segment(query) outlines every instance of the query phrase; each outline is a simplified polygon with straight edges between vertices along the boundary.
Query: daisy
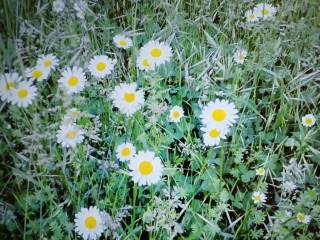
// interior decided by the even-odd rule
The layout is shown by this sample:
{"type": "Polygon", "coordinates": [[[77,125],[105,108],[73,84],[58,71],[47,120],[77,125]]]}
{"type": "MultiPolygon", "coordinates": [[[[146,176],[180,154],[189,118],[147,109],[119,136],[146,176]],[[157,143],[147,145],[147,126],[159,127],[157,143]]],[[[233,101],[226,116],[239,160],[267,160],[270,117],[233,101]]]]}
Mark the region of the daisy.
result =
{"type": "Polygon", "coordinates": [[[78,67],[73,67],[72,69],[68,67],[67,69],[62,72],[62,76],[58,81],[60,85],[61,88],[65,90],[67,94],[71,94],[80,92],[84,89],[86,81],[86,78],[85,73],[84,73],[82,68],[78,67]]]}
{"type": "Polygon", "coordinates": [[[169,61],[172,56],[172,50],[169,44],[164,43],[166,42],[162,42],[151,40],[153,41],[150,41],[141,48],[140,53],[143,56],[147,57],[147,58],[150,62],[156,64],[154,65],[158,66],[165,63],[169,61]]]}
{"type": "Polygon", "coordinates": [[[315,116],[312,114],[308,114],[302,117],[302,124],[307,127],[312,127],[316,122],[315,116]]]}
{"type": "Polygon", "coordinates": [[[170,111],[170,113],[169,118],[170,122],[178,123],[184,115],[184,113],[183,109],[179,106],[174,106],[170,111]]]}
{"type": "Polygon", "coordinates": [[[254,8],[254,11],[258,18],[266,19],[270,19],[271,18],[275,15],[277,11],[275,7],[274,8],[271,4],[261,3],[254,8]]]}
{"type": "Polygon", "coordinates": [[[134,146],[131,143],[127,142],[122,144],[121,144],[117,147],[116,151],[117,153],[116,155],[119,160],[123,162],[125,161],[129,161],[129,160],[133,159],[134,155],[136,154],[136,150],[134,146]]]}
{"type": "Polygon", "coordinates": [[[7,73],[0,76],[0,97],[2,101],[9,101],[12,94],[12,90],[17,87],[18,84],[21,80],[21,76],[19,76],[19,74],[15,72],[11,73],[7,73]]]}
{"type": "Polygon", "coordinates": [[[256,12],[252,10],[247,10],[245,13],[245,17],[247,22],[256,22],[258,19],[256,12]]]}
{"type": "Polygon", "coordinates": [[[43,66],[44,68],[48,68],[50,70],[55,70],[58,65],[58,60],[55,55],[51,54],[46,54],[48,55],[42,55],[37,61],[37,65],[39,66],[43,66]]]}
{"type": "Polygon", "coordinates": [[[113,41],[114,43],[118,48],[127,49],[131,47],[132,47],[133,44],[131,39],[127,37],[126,37],[123,35],[118,34],[113,37],[113,41]]]}
{"type": "Polygon", "coordinates": [[[43,80],[47,79],[50,73],[50,69],[47,68],[42,65],[41,65],[34,66],[36,67],[26,69],[26,76],[32,80],[42,81],[43,80]]]}
{"type": "Polygon", "coordinates": [[[306,224],[309,224],[311,220],[311,216],[309,215],[305,215],[304,213],[300,212],[299,211],[296,217],[298,222],[306,224]]]}
{"type": "Polygon", "coordinates": [[[202,131],[204,131],[203,138],[204,144],[207,146],[214,146],[219,144],[221,139],[225,139],[226,138],[227,130],[224,128],[218,128],[213,126],[211,127],[202,128],[202,131]]]}
{"type": "Polygon", "coordinates": [[[98,78],[102,78],[106,76],[106,75],[110,75],[111,73],[114,69],[114,61],[107,56],[105,55],[97,55],[99,56],[95,56],[90,60],[89,65],[89,69],[92,75],[98,78]]]}
{"type": "Polygon", "coordinates": [[[245,59],[247,56],[247,51],[243,49],[238,49],[234,54],[234,56],[233,57],[235,62],[239,64],[243,64],[245,59]]]}
{"type": "Polygon", "coordinates": [[[57,133],[57,142],[61,144],[63,148],[64,147],[70,147],[74,148],[77,144],[79,144],[83,141],[84,137],[83,136],[83,132],[76,124],[72,123],[62,123],[57,133]]]}
{"type": "Polygon", "coordinates": [[[265,174],[265,169],[261,167],[257,169],[256,170],[256,175],[259,176],[264,176],[265,174]]]}
{"type": "Polygon", "coordinates": [[[200,116],[202,118],[202,122],[206,125],[209,126],[213,126],[221,128],[226,128],[231,125],[235,123],[237,118],[238,118],[237,113],[238,112],[235,108],[235,105],[226,100],[215,99],[217,100],[209,102],[205,107],[204,107],[200,116]]]}
{"type": "Polygon", "coordinates": [[[54,12],[59,13],[63,11],[65,7],[65,3],[61,0],[56,0],[53,2],[53,6],[52,7],[54,12]]]}
{"type": "Polygon", "coordinates": [[[131,172],[132,180],[139,185],[150,185],[158,182],[161,178],[163,171],[163,166],[159,157],[155,157],[153,152],[147,151],[139,151],[135,158],[130,161],[129,164],[129,168],[133,171],[131,172]]]}
{"type": "Polygon", "coordinates": [[[67,123],[70,122],[74,122],[80,118],[81,114],[81,112],[76,108],[73,108],[69,109],[64,117],[64,118],[63,122],[67,123]]]}
{"type": "Polygon", "coordinates": [[[262,203],[266,202],[267,197],[266,196],[264,193],[258,192],[254,192],[252,196],[252,201],[253,199],[255,204],[262,203]]]}
{"type": "Polygon", "coordinates": [[[10,100],[11,100],[13,104],[15,104],[20,107],[26,107],[32,103],[32,102],[35,98],[37,94],[37,90],[35,86],[34,86],[29,82],[20,82],[16,88],[12,89],[12,95],[10,96],[10,100]]]}
{"type": "Polygon", "coordinates": [[[105,228],[105,224],[103,219],[102,214],[98,208],[96,207],[92,207],[92,206],[88,208],[90,209],[85,208],[81,208],[80,212],[78,212],[75,216],[75,231],[85,239],[94,240],[99,239],[103,232],[105,228]]]}
{"type": "Polygon", "coordinates": [[[111,98],[115,107],[119,109],[120,112],[129,116],[133,115],[136,111],[140,109],[144,102],[144,92],[141,90],[137,90],[137,84],[135,83],[129,83],[131,84],[123,83],[119,84],[121,85],[116,86],[114,90],[111,94],[111,98]]]}
{"type": "Polygon", "coordinates": [[[141,70],[146,71],[150,71],[155,69],[155,64],[149,60],[147,56],[145,55],[147,54],[139,54],[137,58],[137,67],[141,70]]]}

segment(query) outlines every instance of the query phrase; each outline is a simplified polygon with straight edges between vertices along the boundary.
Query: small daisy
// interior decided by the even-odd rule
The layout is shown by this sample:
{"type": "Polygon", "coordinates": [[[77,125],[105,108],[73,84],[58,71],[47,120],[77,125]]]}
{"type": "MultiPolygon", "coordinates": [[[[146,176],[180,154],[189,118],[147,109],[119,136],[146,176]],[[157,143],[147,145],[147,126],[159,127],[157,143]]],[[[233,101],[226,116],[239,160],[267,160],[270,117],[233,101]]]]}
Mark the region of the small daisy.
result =
{"type": "Polygon", "coordinates": [[[130,161],[129,164],[129,168],[133,171],[131,172],[132,180],[139,185],[150,185],[158,182],[161,178],[163,171],[163,166],[161,161],[159,157],[155,157],[154,153],[149,151],[139,151],[135,158],[130,161]]]}
{"type": "Polygon", "coordinates": [[[118,34],[120,35],[116,35],[113,37],[113,41],[114,43],[118,48],[127,49],[131,47],[132,47],[133,44],[131,39],[122,35],[118,34]]]}
{"type": "Polygon", "coordinates": [[[55,70],[58,65],[58,60],[55,55],[51,54],[46,54],[48,55],[44,55],[40,57],[37,61],[37,65],[39,66],[43,66],[44,68],[48,68],[50,70],[55,70]]]}
{"type": "Polygon", "coordinates": [[[119,160],[123,162],[126,161],[128,161],[132,159],[136,153],[136,149],[135,148],[131,143],[127,142],[122,144],[120,144],[117,148],[116,150],[117,154],[116,155],[119,160]]]}
{"type": "Polygon", "coordinates": [[[32,103],[32,102],[35,98],[37,94],[37,90],[35,86],[31,85],[31,83],[29,82],[20,82],[16,88],[12,89],[12,95],[10,96],[10,100],[11,100],[13,104],[15,104],[20,107],[26,107],[32,103]]]}
{"type": "Polygon", "coordinates": [[[264,193],[258,192],[254,192],[252,196],[252,201],[253,199],[255,204],[262,203],[266,202],[267,197],[266,196],[264,193]]]}
{"type": "Polygon", "coordinates": [[[271,18],[275,15],[277,11],[275,7],[274,8],[271,4],[261,3],[254,8],[254,11],[258,18],[266,19],[270,19],[271,18]]]}
{"type": "Polygon", "coordinates": [[[256,22],[258,19],[256,12],[252,10],[247,10],[245,13],[245,17],[247,22],[256,22]]]}
{"type": "Polygon", "coordinates": [[[304,213],[300,212],[298,212],[298,214],[296,216],[298,222],[306,224],[309,224],[311,220],[311,216],[309,215],[305,215],[304,213]]]}
{"type": "Polygon", "coordinates": [[[264,176],[265,174],[265,169],[261,167],[257,169],[256,170],[256,175],[259,176],[264,176]]]}
{"type": "Polygon", "coordinates": [[[62,123],[57,133],[57,142],[61,144],[63,148],[64,147],[70,147],[74,148],[77,144],[83,143],[82,142],[84,138],[83,135],[83,131],[75,124],[73,123],[62,123]]]}
{"type": "Polygon", "coordinates": [[[234,56],[233,57],[235,62],[239,64],[243,64],[245,60],[245,59],[247,56],[247,51],[243,49],[238,49],[234,54],[234,56]]]}
{"type": "Polygon", "coordinates": [[[110,75],[114,69],[114,61],[107,56],[105,55],[97,55],[99,56],[95,56],[90,60],[89,65],[89,69],[92,75],[98,78],[103,78],[107,75],[110,75]]]}
{"type": "Polygon", "coordinates": [[[69,109],[64,117],[63,123],[64,122],[66,123],[71,122],[75,122],[80,118],[81,114],[81,112],[76,108],[73,108],[69,109]]]}
{"type": "Polygon", "coordinates": [[[137,66],[140,70],[147,71],[151,71],[155,69],[155,64],[149,60],[147,56],[145,55],[147,54],[140,54],[137,58],[137,66]]]}
{"type": "Polygon", "coordinates": [[[217,99],[214,101],[209,102],[205,107],[204,107],[200,116],[202,119],[203,124],[209,126],[213,126],[222,128],[226,128],[231,125],[235,123],[237,118],[238,118],[237,114],[238,112],[236,109],[234,104],[229,102],[230,101],[217,99]]]}
{"type": "Polygon", "coordinates": [[[2,101],[9,101],[12,94],[12,90],[17,87],[18,84],[21,80],[21,76],[19,76],[19,74],[15,72],[11,73],[7,73],[0,76],[0,96],[2,101]]]}
{"type": "Polygon", "coordinates": [[[26,69],[26,76],[32,80],[42,81],[43,80],[47,79],[50,73],[50,69],[47,68],[41,65],[34,66],[36,67],[26,69]]]}
{"type": "Polygon", "coordinates": [[[169,120],[170,122],[179,123],[181,119],[184,115],[184,111],[183,110],[180,106],[174,106],[170,111],[169,120]]]}
{"type": "Polygon", "coordinates": [[[313,127],[311,126],[315,125],[316,121],[315,116],[312,114],[308,114],[302,117],[302,124],[307,127],[313,127]]]}
{"type": "Polygon", "coordinates": [[[227,130],[223,128],[218,128],[213,126],[211,127],[202,128],[202,131],[204,131],[203,137],[203,141],[206,146],[214,146],[219,144],[221,139],[225,139],[226,138],[227,130]]]}
{"type": "Polygon", "coordinates": [[[75,231],[85,239],[94,240],[99,239],[103,232],[105,228],[105,224],[103,219],[102,214],[98,208],[96,207],[92,207],[92,206],[88,208],[90,209],[85,208],[81,208],[80,212],[78,212],[75,216],[75,231]]]}
{"type": "Polygon", "coordinates": [[[65,90],[67,94],[71,94],[80,92],[84,89],[86,81],[86,78],[85,73],[84,73],[82,68],[78,67],[73,67],[72,69],[68,67],[67,69],[62,72],[62,76],[58,81],[60,85],[61,88],[65,90]]]}
{"type": "Polygon", "coordinates": [[[165,63],[169,61],[172,56],[172,50],[169,44],[164,43],[166,42],[162,42],[151,40],[153,41],[150,41],[141,48],[140,53],[143,56],[147,57],[147,58],[150,62],[156,64],[154,65],[158,66],[165,63]]]}
{"type": "Polygon", "coordinates": [[[111,94],[111,98],[115,107],[119,109],[120,112],[129,116],[133,115],[135,112],[141,108],[144,102],[144,92],[141,90],[137,90],[137,84],[135,83],[129,83],[131,84],[123,83],[119,84],[121,85],[116,86],[114,90],[111,94]]]}

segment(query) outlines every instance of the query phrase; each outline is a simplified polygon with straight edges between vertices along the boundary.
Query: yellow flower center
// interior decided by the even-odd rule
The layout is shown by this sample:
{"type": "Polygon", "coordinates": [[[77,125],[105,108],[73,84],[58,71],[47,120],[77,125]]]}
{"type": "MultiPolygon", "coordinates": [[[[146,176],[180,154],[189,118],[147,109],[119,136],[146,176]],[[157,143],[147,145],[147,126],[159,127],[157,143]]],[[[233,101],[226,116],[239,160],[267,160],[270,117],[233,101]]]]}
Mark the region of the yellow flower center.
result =
{"type": "Polygon", "coordinates": [[[67,133],[67,137],[72,139],[76,137],[76,131],[72,130],[69,130],[67,133]]]}
{"type": "Polygon", "coordinates": [[[139,170],[142,175],[146,175],[145,176],[150,174],[151,172],[152,174],[153,168],[152,162],[151,164],[149,161],[142,161],[139,166],[139,170]]]}
{"type": "Polygon", "coordinates": [[[225,119],[227,115],[226,111],[223,109],[215,109],[214,112],[213,110],[211,115],[213,120],[221,122],[221,121],[225,120],[225,119]]]}
{"type": "Polygon", "coordinates": [[[73,87],[77,85],[79,81],[77,77],[76,76],[72,76],[67,80],[69,81],[67,81],[69,86],[73,87]]]}
{"type": "Polygon", "coordinates": [[[105,64],[107,63],[101,62],[97,63],[96,66],[97,70],[101,71],[105,70],[107,65],[105,64]]]}
{"type": "Polygon", "coordinates": [[[176,119],[180,117],[180,113],[178,111],[174,111],[172,114],[173,118],[175,118],[176,119]]]}
{"type": "Polygon", "coordinates": [[[240,54],[239,58],[240,60],[244,60],[244,55],[242,54],[240,54]]]}
{"type": "Polygon", "coordinates": [[[127,46],[127,42],[124,40],[119,40],[118,44],[121,46],[127,46]]]}
{"type": "Polygon", "coordinates": [[[302,220],[303,222],[305,218],[305,214],[304,213],[300,213],[300,211],[297,215],[297,219],[302,222],[302,220]]]}
{"type": "Polygon", "coordinates": [[[150,53],[152,57],[157,58],[161,56],[162,52],[160,48],[153,48],[150,53]]]}
{"type": "Polygon", "coordinates": [[[124,96],[124,100],[129,103],[130,103],[134,102],[136,97],[134,92],[125,92],[124,96]]]}
{"type": "Polygon", "coordinates": [[[130,151],[129,147],[124,147],[121,152],[121,155],[125,157],[129,156],[131,151],[130,151]]]}
{"type": "Polygon", "coordinates": [[[257,17],[253,14],[252,13],[249,17],[250,20],[252,20],[256,18],[257,17]]]}
{"type": "Polygon", "coordinates": [[[309,118],[307,118],[306,117],[305,122],[307,125],[312,125],[313,123],[313,119],[309,118]]]}
{"type": "Polygon", "coordinates": [[[18,97],[21,99],[23,99],[27,97],[28,95],[28,90],[26,89],[19,89],[17,93],[18,97]]]}
{"type": "Polygon", "coordinates": [[[220,134],[220,133],[217,129],[213,129],[209,132],[209,136],[212,138],[217,138],[220,134]]]}
{"type": "Polygon", "coordinates": [[[269,9],[265,8],[263,8],[262,13],[265,17],[266,16],[270,14],[270,13],[269,9]]]}
{"type": "Polygon", "coordinates": [[[35,78],[40,78],[43,74],[44,73],[40,70],[35,70],[32,72],[32,76],[35,78]]]}
{"type": "Polygon", "coordinates": [[[259,168],[257,171],[259,175],[264,175],[265,174],[265,170],[263,168],[259,168]]]}
{"type": "Polygon", "coordinates": [[[261,201],[262,199],[260,195],[256,195],[255,198],[256,201],[261,201]]]}
{"type": "Polygon", "coordinates": [[[6,85],[5,92],[7,92],[12,89],[15,88],[15,83],[12,81],[9,82],[9,80],[6,85]]]}
{"type": "Polygon", "coordinates": [[[142,65],[146,67],[149,67],[150,65],[147,59],[145,59],[142,61],[142,65]]]}
{"type": "Polygon", "coordinates": [[[50,67],[52,65],[52,61],[49,59],[45,59],[43,62],[43,63],[46,67],[50,67]]]}
{"type": "Polygon", "coordinates": [[[86,216],[85,223],[86,228],[90,229],[94,229],[97,225],[97,221],[95,217],[93,216],[88,216],[87,218],[86,216]]]}

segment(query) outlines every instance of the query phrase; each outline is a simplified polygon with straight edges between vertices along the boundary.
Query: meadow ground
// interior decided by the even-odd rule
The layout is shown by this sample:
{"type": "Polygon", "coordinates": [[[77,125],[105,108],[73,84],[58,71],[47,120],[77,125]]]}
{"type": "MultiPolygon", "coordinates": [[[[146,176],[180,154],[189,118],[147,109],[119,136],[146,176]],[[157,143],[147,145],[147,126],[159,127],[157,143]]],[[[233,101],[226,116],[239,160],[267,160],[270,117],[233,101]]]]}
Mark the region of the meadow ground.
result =
{"type": "Polygon", "coordinates": [[[99,1],[68,0],[40,1],[0,0],[0,51],[1,55],[0,106],[1,141],[0,146],[0,239],[261,239],[320,239],[319,175],[320,153],[319,109],[320,95],[320,8],[318,0],[193,0],[144,1],[140,0],[99,1]]]}

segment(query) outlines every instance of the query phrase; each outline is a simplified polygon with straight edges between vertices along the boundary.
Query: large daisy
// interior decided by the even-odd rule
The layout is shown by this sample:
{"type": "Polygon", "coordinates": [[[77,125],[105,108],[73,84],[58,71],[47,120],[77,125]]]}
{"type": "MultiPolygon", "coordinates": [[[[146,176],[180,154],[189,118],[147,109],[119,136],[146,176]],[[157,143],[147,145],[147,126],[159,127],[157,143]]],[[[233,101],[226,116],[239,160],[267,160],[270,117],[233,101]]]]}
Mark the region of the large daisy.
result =
{"type": "Polygon", "coordinates": [[[107,56],[105,55],[97,55],[99,56],[95,56],[90,60],[89,65],[89,70],[93,76],[97,77],[98,78],[102,78],[106,76],[106,75],[110,75],[114,69],[114,61],[107,56]]]}
{"type": "Polygon", "coordinates": [[[226,128],[231,125],[235,123],[236,119],[238,118],[237,114],[238,112],[236,109],[234,104],[229,102],[230,101],[217,99],[214,101],[209,102],[205,107],[204,107],[200,116],[202,119],[203,124],[207,126],[212,126],[220,128],[226,128]]]}
{"type": "Polygon", "coordinates": [[[37,90],[35,86],[34,86],[29,82],[20,82],[16,88],[12,89],[12,93],[9,97],[13,104],[15,104],[20,107],[26,107],[32,103],[32,102],[35,98],[37,94],[37,90]]]}
{"type": "Polygon", "coordinates": [[[0,96],[2,101],[7,101],[11,100],[12,92],[13,89],[17,87],[18,84],[21,80],[21,76],[19,76],[19,74],[15,72],[11,73],[6,73],[2,75],[0,75],[0,96]]]}
{"type": "Polygon", "coordinates": [[[151,40],[141,48],[140,53],[140,55],[147,57],[147,58],[150,62],[156,64],[154,65],[158,66],[165,63],[169,61],[172,56],[172,50],[169,44],[162,42],[151,40]]]}
{"type": "Polygon", "coordinates": [[[58,81],[60,85],[61,88],[65,90],[67,94],[71,94],[80,92],[84,89],[86,81],[86,78],[85,73],[84,73],[82,68],[78,67],[73,67],[72,69],[68,67],[67,69],[62,72],[62,76],[58,81]]]}
{"type": "Polygon", "coordinates": [[[131,39],[123,35],[118,34],[113,37],[113,41],[114,43],[118,48],[127,49],[131,47],[132,47],[133,44],[131,39]]]}
{"type": "Polygon", "coordinates": [[[129,161],[129,160],[133,159],[134,155],[136,154],[136,150],[132,143],[127,142],[119,145],[116,150],[116,155],[119,160],[123,162],[125,161],[129,161]]]}
{"type": "Polygon", "coordinates": [[[55,55],[51,54],[46,54],[48,55],[42,55],[37,61],[37,65],[39,66],[43,66],[43,67],[48,69],[51,70],[55,70],[55,69],[58,65],[58,60],[55,55]]]}
{"type": "Polygon", "coordinates": [[[79,144],[83,141],[84,137],[83,136],[83,132],[76,124],[72,123],[62,123],[57,133],[57,142],[61,144],[64,147],[70,147],[74,148],[77,144],[79,144]]]}
{"type": "Polygon", "coordinates": [[[96,207],[92,207],[92,206],[88,208],[90,209],[85,208],[81,208],[80,212],[78,212],[75,216],[75,231],[85,239],[94,240],[99,239],[103,232],[105,228],[105,224],[103,219],[102,214],[98,208],[96,207]]]}
{"type": "Polygon", "coordinates": [[[311,127],[316,123],[316,119],[314,115],[312,114],[308,114],[302,117],[302,124],[307,127],[311,127]]]}
{"type": "Polygon", "coordinates": [[[41,81],[47,79],[50,73],[50,69],[45,67],[42,65],[36,65],[35,67],[26,69],[26,76],[32,80],[41,81]]]}
{"type": "Polygon", "coordinates": [[[120,85],[116,86],[114,90],[111,94],[111,98],[115,107],[119,109],[120,112],[129,116],[133,115],[136,111],[140,109],[144,102],[144,94],[142,90],[137,90],[137,84],[135,83],[121,83],[120,85]]]}
{"type": "Polygon", "coordinates": [[[170,111],[169,117],[169,121],[172,122],[176,123],[180,122],[181,118],[184,116],[184,112],[182,108],[183,107],[178,106],[174,106],[170,111]]]}
{"type": "Polygon", "coordinates": [[[204,128],[202,128],[202,131],[204,131],[203,137],[203,141],[206,146],[214,146],[219,144],[221,139],[225,139],[226,138],[227,130],[224,128],[219,128],[212,126],[208,126],[204,128]]]}
{"type": "Polygon", "coordinates": [[[155,65],[153,61],[150,61],[150,60],[147,55],[148,54],[143,53],[140,53],[137,58],[137,63],[136,63],[138,68],[141,70],[146,71],[150,71],[155,69],[155,65]]]}
{"type": "Polygon", "coordinates": [[[132,180],[139,185],[150,185],[158,182],[161,178],[163,171],[163,166],[159,157],[155,157],[154,153],[149,151],[139,151],[137,155],[129,162],[129,168],[133,171],[131,172],[132,180]]]}
{"type": "Polygon", "coordinates": [[[277,11],[275,7],[274,8],[271,4],[263,3],[259,3],[261,4],[257,4],[257,5],[254,9],[254,13],[256,14],[258,18],[266,19],[270,19],[271,18],[275,15],[277,11]]]}

